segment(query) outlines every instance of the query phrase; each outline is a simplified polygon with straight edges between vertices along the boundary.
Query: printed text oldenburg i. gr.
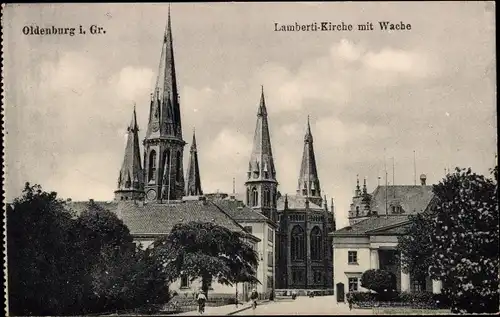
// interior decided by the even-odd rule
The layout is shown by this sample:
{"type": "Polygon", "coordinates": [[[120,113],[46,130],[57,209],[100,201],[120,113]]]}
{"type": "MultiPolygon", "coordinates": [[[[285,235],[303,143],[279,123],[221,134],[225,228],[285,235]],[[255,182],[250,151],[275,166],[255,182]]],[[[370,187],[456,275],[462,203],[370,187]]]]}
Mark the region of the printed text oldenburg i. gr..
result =
{"type": "Polygon", "coordinates": [[[41,27],[37,25],[31,25],[29,26],[24,26],[22,29],[22,33],[25,35],[38,35],[42,36],[49,35],[67,35],[71,36],[80,35],[84,35],[89,34],[94,35],[107,34],[104,28],[100,26],[96,25],[92,25],[86,28],[80,24],[79,28],[69,27],[57,27],[53,25],[49,27],[41,27]]]}

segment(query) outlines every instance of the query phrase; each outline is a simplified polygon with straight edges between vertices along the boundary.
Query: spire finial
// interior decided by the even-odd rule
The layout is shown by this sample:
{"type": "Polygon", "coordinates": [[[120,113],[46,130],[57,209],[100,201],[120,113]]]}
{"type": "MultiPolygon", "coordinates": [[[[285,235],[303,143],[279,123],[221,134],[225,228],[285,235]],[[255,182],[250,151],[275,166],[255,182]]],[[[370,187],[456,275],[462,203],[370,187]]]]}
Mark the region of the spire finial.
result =
{"type": "Polygon", "coordinates": [[[235,194],[235,179],[233,176],[233,197],[235,194]]]}
{"type": "Polygon", "coordinates": [[[359,180],[359,174],[356,174],[356,181],[357,185],[356,188],[359,189],[360,189],[359,180]]]}

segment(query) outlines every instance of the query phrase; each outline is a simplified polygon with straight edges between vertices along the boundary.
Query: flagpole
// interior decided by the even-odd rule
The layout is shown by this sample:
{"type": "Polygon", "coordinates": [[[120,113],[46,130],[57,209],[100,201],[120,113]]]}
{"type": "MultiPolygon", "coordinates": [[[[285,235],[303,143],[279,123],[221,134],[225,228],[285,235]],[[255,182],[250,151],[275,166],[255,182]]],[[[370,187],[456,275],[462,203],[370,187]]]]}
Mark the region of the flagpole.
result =
{"type": "Polygon", "coordinates": [[[386,150],[384,147],[384,160],[385,178],[385,213],[387,218],[388,216],[388,196],[387,189],[388,191],[387,177],[388,177],[386,159],[386,150]]]}

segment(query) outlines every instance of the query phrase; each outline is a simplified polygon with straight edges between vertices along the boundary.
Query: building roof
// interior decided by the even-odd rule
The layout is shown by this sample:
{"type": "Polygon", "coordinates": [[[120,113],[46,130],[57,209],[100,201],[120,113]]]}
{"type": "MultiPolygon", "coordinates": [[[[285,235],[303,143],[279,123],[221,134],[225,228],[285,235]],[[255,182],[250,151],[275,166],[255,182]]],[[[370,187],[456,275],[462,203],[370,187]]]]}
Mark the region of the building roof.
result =
{"type": "Polygon", "coordinates": [[[412,214],[421,212],[426,209],[434,196],[432,189],[432,186],[418,185],[391,185],[389,186],[378,186],[372,194],[371,205],[371,211],[376,211],[380,215],[385,215],[386,202],[385,204],[386,198],[387,196],[387,205],[389,209],[392,203],[398,203],[402,208],[406,214],[410,213],[412,214]]]}
{"type": "Polygon", "coordinates": [[[225,211],[230,217],[239,222],[241,221],[256,222],[267,222],[272,223],[270,219],[263,215],[262,213],[255,211],[248,207],[241,201],[229,199],[222,200],[218,200],[213,202],[225,211]]]}
{"type": "MultiPolygon", "coordinates": [[[[277,201],[277,210],[281,211],[284,210],[285,204],[285,197],[287,197],[288,203],[288,209],[286,210],[305,210],[306,208],[306,197],[299,195],[288,195],[286,196],[282,195],[277,201]]],[[[317,205],[310,201],[309,202],[309,209],[313,210],[317,210],[319,209],[323,210],[323,208],[317,205]]]]}
{"type": "MultiPolygon", "coordinates": [[[[198,200],[198,201],[173,202],[169,203],[147,203],[130,201],[108,202],[93,202],[105,209],[115,213],[125,224],[129,229],[132,235],[139,236],[144,236],[168,234],[177,223],[185,223],[193,221],[212,222],[225,227],[235,232],[245,233],[244,228],[232,218],[221,208],[211,201],[198,200]]],[[[78,213],[83,212],[88,205],[88,202],[75,202],[67,204],[78,213]]],[[[251,236],[254,241],[261,241],[257,237],[251,236]]]]}
{"type": "MultiPolygon", "coordinates": [[[[345,227],[338,230],[331,234],[335,236],[364,235],[376,235],[377,231],[384,229],[392,229],[397,227],[400,225],[406,224],[409,220],[407,215],[391,215],[387,216],[383,216],[373,217],[368,218],[350,226],[345,227]]],[[[398,231],[392,232],[391,233],[397,234],[398,231]]]]}

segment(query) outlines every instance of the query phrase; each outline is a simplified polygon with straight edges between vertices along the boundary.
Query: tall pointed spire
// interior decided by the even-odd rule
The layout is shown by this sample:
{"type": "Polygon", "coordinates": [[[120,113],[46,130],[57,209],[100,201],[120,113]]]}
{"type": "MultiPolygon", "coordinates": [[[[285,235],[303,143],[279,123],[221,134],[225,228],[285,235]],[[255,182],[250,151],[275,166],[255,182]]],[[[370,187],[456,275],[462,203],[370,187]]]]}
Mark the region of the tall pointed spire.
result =
{"type": "Polygon", "coordinates": [[[183,164],[183,152],[185,144],[182,135],[181,117],[174,58],[170,6],[169,7],[166,27],[163,34],[161,54],[157,78],[153,93],[151,95],[149,119],[144,144],[144,166],[146,179],[145,184],[146,197],[148,201],[163,201],[180,200],[186,191],[183,164]]]}
{"type": "Polygon", "coordinates": [[[313,144],[313,139],[310,126],[309,117],[308,115],[306,133],[304,139],[304,147],[300,172],[299,179],[299,187],[297,190],[298,194],[309,198],[312,202],[320,206],[322,202],[320,183],[317,170],[314,151],[313,144]]]}
{"type": "Polygon", "coordinates": [[[127,141],[125,149],[124,157],[118,180],[117,189],[115,192],[115,199],[120,200],[128,200],[141,199],[144,195],[144,177],[141,163],[138,132],[139,130],[137,122],[135,106],[134,107],[132,117],[129,127],[127,129],[127,141]]]}
{"type": "Polygon", "coordinates": [[[249,179],[256,180],[261,180],[265,179],[270,180],[276,180],[276,172],[273,159],[267,114],[264,92],[262,86],[260,102],[257,115],[257,120],[253,143],[253,147],[249,163],[249,179]]]}
{"type": "Polygon", "coordinates": [[[176,75],[174,58],[173,45],[170,10],[169,6],[167,23],[163,37],[162,48],[157,79],[151,100],[149,122],[146,137],[165,136],[176,137],[182,140],[182,132],[176,75]]]}
{"type": "Polygon", "coordinates": [[[245,183],[246,189],[247,205],[258,210],[273,221],[276,221],[277,191],[278,182],[276,180],[276,171],[273,157],[265,99],[263,87],[261,87],[261,93],[259,107],[257,113],[257,119],[253,142],[253,146],[249,162],[249,168],[247,172],[247,180],[245,183]]]}
{"type": "Polygon", "coordinates": [[[197,150],[195,131],[193,129],[193,137],[191,146],[190,151],[190,157],[187,174],[186,191],[186,196],[199,196],[203,195],[201,187],[200,175],[199,168],[197,150]]]}

